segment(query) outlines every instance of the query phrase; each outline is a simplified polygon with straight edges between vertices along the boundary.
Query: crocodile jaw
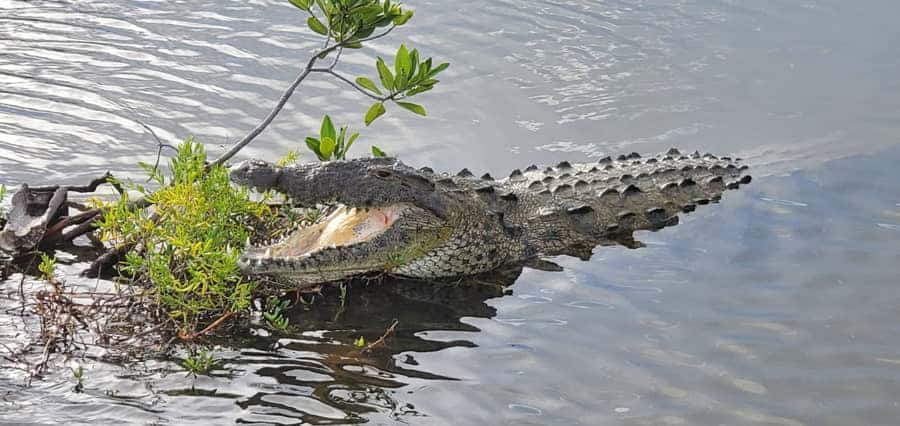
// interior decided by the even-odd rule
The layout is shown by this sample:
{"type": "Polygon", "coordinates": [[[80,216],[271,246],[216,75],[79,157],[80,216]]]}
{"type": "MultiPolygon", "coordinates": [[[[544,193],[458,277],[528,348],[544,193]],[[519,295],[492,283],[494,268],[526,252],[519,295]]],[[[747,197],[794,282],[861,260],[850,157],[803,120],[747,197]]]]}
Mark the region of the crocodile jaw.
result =
{"type": "Polygon", "coordinates": [[[414,235],[406,222],[420,222],[422,215],[428,215],[426,211],[404,203],[399,203],[383,207],[366,209],[341,206],[327,217],[312,225],[290,233],[282,240],[273,244],[249,248],[240,257],[238,264],[243,273],[250,275],[272,275],[297,285],[318,283],[343,279],[351,276],[369,272],[388,271],[391,267],[390,254],[405,247],[414,235]]]}

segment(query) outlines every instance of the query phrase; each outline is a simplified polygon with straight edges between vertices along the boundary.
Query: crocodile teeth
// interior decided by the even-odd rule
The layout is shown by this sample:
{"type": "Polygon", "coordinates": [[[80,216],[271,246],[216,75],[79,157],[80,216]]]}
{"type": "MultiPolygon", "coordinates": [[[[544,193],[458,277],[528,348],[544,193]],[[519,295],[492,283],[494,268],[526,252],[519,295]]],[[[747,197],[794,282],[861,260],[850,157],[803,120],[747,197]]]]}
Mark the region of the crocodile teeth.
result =
{"type": "Polygon", "coordinates": [[[272,255],[272,250],[271,248],[267,248],[265,252],[265,256],[267,257],[271,257],[272,255]]]}

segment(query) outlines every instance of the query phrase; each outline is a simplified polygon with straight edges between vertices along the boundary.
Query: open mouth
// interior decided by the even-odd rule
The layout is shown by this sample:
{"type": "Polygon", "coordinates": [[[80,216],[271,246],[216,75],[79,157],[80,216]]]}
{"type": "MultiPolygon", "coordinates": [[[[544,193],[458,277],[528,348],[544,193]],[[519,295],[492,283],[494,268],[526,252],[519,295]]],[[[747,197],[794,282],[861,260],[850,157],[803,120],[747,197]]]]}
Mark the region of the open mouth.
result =
{"type": "Polygon", "coordinates": [[[410,206],[405,204],[395,204],[377,208],[356,208],[340,205],[325,218],[307,227],[288,233],[282,240],[264,246],[249,248],[241,257],[241,268],[248,272],[266,273],[279,270],[281,266],[290,263],[294,271],[302,263],[319,253],[331,250],[346,248],[373,241],[390,229],[410,206]]]}

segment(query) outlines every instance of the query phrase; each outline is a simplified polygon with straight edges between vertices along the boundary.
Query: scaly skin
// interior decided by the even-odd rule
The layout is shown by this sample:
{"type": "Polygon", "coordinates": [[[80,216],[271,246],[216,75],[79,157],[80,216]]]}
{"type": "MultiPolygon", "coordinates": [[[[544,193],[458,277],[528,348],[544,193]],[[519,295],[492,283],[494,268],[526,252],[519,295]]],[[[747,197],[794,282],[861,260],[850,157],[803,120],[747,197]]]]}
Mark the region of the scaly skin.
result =
{"type": "Polygon", "coordinates": [[[253,159],[231,168],[233,181],[263,190],[274,190],[288,195],[300,206],[334,203],[344,205],[322,223],[293,234],[286,240],[269,246],[247,249],[240,261],[245,273],[274,275],[293,287],[343,279],[360,273],[383,272],[421,279],[429,279],[479,274],[504,266],[528,263],[547,256],[570,255],[587,259],[596,245],[622,244],[631,247],[640,246],[631,237],[636,230],[656,230],[679,223],[677,213],[693,211],[697,206],[719,201],[724,189],[733,189],[751,180],[739,160],[696,153],[686,156],[674,149],[653,157],[641,158],[637,153],[592,163],[572,164],[564,162],[552,167],[515,170],[506,178],[497,181],[487,175],[477,178],[465,169],[455,176],[437,174],[427,168],[416,170],[395,159],[384,158],[312,163],[281,168],[253,159]]]}

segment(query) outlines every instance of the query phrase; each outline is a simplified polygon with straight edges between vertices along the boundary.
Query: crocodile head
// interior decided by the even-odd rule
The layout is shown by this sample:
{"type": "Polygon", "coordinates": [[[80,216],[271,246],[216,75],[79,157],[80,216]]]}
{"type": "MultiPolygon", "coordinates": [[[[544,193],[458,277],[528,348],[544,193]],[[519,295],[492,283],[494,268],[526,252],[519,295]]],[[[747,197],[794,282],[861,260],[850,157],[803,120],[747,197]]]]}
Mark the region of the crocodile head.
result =
{"type": "Polygon", "coordinates": [[[283,239],[272,244],[246,249],[238,263],[244,273],[272,275],[297,287],[341,279],[369,272],[388,272],[413,258],[420,256],[446,239],[447,200],[436,194],[434,182],[424,174],[393,159],[379,158],[304,164],[281,168],[262,161],[248,160],[230,169],[231,181],[261,190],[274,190],[287,194],[297,206],[306,207],[327,204],[335,206],[331,213],[313,225],[291,232],[283,239]]]}

